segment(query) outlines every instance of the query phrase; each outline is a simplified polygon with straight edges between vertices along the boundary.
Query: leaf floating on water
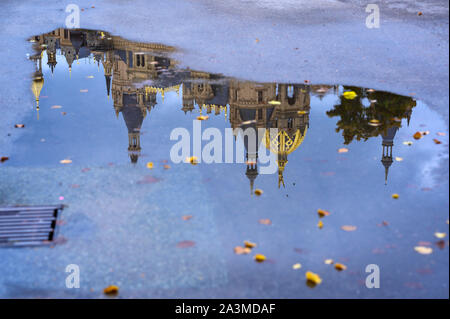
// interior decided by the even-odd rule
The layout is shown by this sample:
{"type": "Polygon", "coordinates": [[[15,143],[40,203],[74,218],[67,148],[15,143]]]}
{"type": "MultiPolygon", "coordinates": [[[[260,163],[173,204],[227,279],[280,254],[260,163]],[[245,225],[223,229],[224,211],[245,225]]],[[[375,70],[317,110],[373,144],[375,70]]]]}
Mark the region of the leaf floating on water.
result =
{"type": "Polygon", "coordinates": [[[170,165],[166,164],[162,167],[167,170],[168,169],[170,169],[170,165]]]}
{"type": "Polygon", "coordinates": [[[182,242],[177,243],[177,247],[180,248],[187,248],[195,246],[195,242],[194,241],[186,240],[184,241],[180,241],[182,242]]]}
{"type": "Polygon", "coordinates": [[[263,262],[267,259],[266,258],[265,256],[261,254],[258,254],[254,256],[255,261],[258,262],[263,262]]]}
{"type": "Polygon", "coordinates": [[[433,251],[434,250],[430,247],[421,246],[418,246],[414,247],[415,251],[421,254],[427,255],[432,253],[433,251]]]}
{"type": "Polygon", "coordinates": [[[60,105],[54,105],[50,107],[52,108],[50,109],[59,109],[63,107],[60,105]]]}
{"type": "Polygon", "coordinates": [[[347,91],[342,94],[345,99],[349,99],[351,100],[356,98],[357,96],[357,94],[353,91],[347,91]]]}
{"type": "Polygon", "coordinates": [[[10,159],[8,158],[10,157],[3,156],[0,158],[0,162],[2,163],[10,159]]]}
{"type": "Polygon", "coordinates": [[[303,115],[308,113],[305,111],[298,111],[297,114],[299,115],[303,115]]]}
{"type": "Polygon", "coordinates": [[[89,79],[94,78],[94,76],[93,75],[89,75],[85,77],[89,79]]]}
{"type": "Polygon", "coordinates": [[[147,162],[146,167],[149,169],[153,169],[154,165],[153,162],[147,162]]]}
{"type": "Polygon", "coordinates": [[[183,217],[182,215],[182,219],[185,221],[189,220],[194,216],[190,215],[184,215],[183,217]]]}
{"type": "Polygon", "coordinates": [[[436,237],[440,239],[444,238],[446,237],[446,233],[439,232],[435,232],[434,236],[435,234],[435,238],[436,237]]]}
{"type": "Polygon", "coordinates": [[[324,263],[330,265],[328,264],[333,264],[334,263],[333,259],[326,259],[324,262],[324,263]]]}
{"type": "Polygon", "coordinates": [[[244,254],[249,254],[251,251],[251,249],[246,247],[238,246],[237,245],[234,249],[234,252],[239,255],[244,254]]]}
{"type": "Polygon", "coordinates": [[[435,133],[439,136],[446,136],[446,133],[440,132],[435,133]]]}
{"type": "Polygon", "coordinates": [[[72,163],[72,160],[68,159],[64,159],[59,162],[62,164],[68,164],[72,163]]]}
{"type": "Polygon", "coordinates": [[[268,102],[268,104],[273,105],[279,105],[282,103],[280,101],[272,100],[268,102]]]}
{"type": "Polygon", "coordinates": [[[297,270],[301,268],[303,266],[299,263],[294,264],[292,267],[294,270],[297,270]]]}
{"type": "Polygon", "coordinates": [[[413,143],[414,142],[408,141],[404,141],[403,144],[409,146],[411,146],[413,143]]]}
{"type": "Polygon", "coordinates": [[[438,248],[443,249],[446,247],[446,242],[444,240],[440,240],[435,243],[438,248]]]}
{"type": "Polygon", "coordinates": [[[320,218],[322,218],[326,216],[329,216],[330,214],[329,212],[321,209],[318,209],[317,212],[320,218]]]}
{"type": "Polygon", "coordinates": [[[272,223],[270,219],[260,219],[259,222],[260,224],[267,225],[271,225],[271,223],[272,223]]]}
{"type": "Polygon", "coordinates": [[[209,116],[205,116],[201,115],[202,116],[198,116],[197,119],[198,120],[202,121],[205,120],[209,119],[209,116]]]}
{"type": "Polygon", "coordinates": [[[376,91],[373,89],[368,89],[365,91],[371,93],[374,92],[376,91]]]}
{"type": "Polygon", "coordinates": [[[433,139],[434,143],[437,144],[441,144],[442,142],[436,139],[433,139]]]}
{"type": "Polygon", "coordinates": [[[251,249],[256,247],[257,246],[256,243],[253,243],[249,241],[244,241],[245,248],[246,247],[251,249]]]}
{"type": "Polygon", "coordinates": [[[399,194],[395,193],[393,194],[392,195],[393,200],[394,199],[398,199],[399,198],[399,194]]]}
{"type": "Polygon", "coordinates": [[[343,230],[349,232],[354,231],[358,228],[356,226],[350,225],[344,225],[340,228],[343,230]]]}
{"type": "Polygon", "coordinates": [[[343,271],[344,270],[348,268],[343,264],[339,263],[336,263],[334,267],[335,269],[339,271],[343,271]]]}
{"type": "Polygon", "coordinates": [[[15,124],[15,128],[23,128],[26,126],[23,124],[15,124]]]}
{"type": "Polygon", "coordinates": [[[314,273],[310,271],[307,271],[305,275],[306,277],[307,283],[311,284],[313,286],[320,284],[321,284],[322,280],[319,275],[314,273]]]}
{"type": "Polygon", "coordinates": [[[347,153],[349,150],[346,148],[339,148],[338,151],[338,153],[347,153]]]}
{"type": "Polygon", "coordinates": [[[264,192],[260,189],[255,189],[254,194],[257,196],[261,196],[263,193],[264,192]]]}
{"type": "Polygon", "coordinates": [[[422,133],[420,132],[416,132],[413,136],[414,139],[418,140],[422,138],[422,133]]]}
{"type": "Polygon", "coordinates": [[[401,157],[395,157],[395,160],[399,162],[404,160],[403,159],[402,157],[401,157]]]}
{"type": "Polygon", "coordinates": [[[188,157],[186,158],[186,162],[187,162],[193,165],[197,165],[198,163],[198,158],[195,156],[190,156],[192,157],[188,157]]]}
{"type": "Polygon", "coordinates": [[[81,93],[85,93],[88,92],[88,89],[81,89],[80,91],[81,93]]]}
{"type": "Polygon", "coordinates": [[[114,285],[111,285],[107,287],[103,290],[104,294],[109,295],[117,295],[119,291],[119,287],[114,285]]]}
{"type": "Polygon", "coordinates": [[[322,229],[323,227],[323,222],[320,220],[317,225],[319,229],[322,229]]]}

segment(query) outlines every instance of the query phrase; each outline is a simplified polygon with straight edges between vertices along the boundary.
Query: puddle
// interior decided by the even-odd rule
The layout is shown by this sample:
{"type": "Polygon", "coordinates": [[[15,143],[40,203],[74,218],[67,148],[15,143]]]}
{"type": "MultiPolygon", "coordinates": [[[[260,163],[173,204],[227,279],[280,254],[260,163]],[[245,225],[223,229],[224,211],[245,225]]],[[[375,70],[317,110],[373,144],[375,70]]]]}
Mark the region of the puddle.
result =
{"type": "MultiPolygon", "coordinates": [[[[62,198],[69,206],[67,227],[60,230],[68,240],[64,247],[78,244],[94,234],[103,239],[112,233],[133,233],[135,227],[141,227],[136,233],[142,247],[169,246],[168,253],[190,252],[175,259],[148,250],[153,259],[144,267],[151,267],[155,261],[176,269],[180,259],[187,260],[189,274],[169,272],[175,278],[190,277],[178,284],[163,276],[152,287],[173,289],[178,296],[329,297],[429,296],[442,294],[441,282],[448,279],[448,248],[435,247],[434,231],[448,231],[448,183],[439,179],[441,162],[447,157],[448,139],[444,121],[416,98],[354,86],[301,83],[258,83],[178,66],[171,56],[175,49],[164,45],[129,41],[102,31],[58,29],[54,32],[29,39],[35,52],[29,57],[37,67],[30,84],[37,101],[23,122],[24,127],[10,129],[21,134],[15,141],[15,150],[1,166],[8,181],[14,180],[15,186],[1,185],[2,204],[30,204],[62,198]],[[172,163],[169,153],[176,141],[169,139],[173,129],[184,128],[194,137],[193,122],[200,117],[209,117],[201,122],[201,129],[216,128],[222,134],[229,128],[278,129],[276,137],[264,135],[262,146],[256,153],[247,151],[245,160],[240,163],[172,163]],[[232,250],[248,239],[258,243],[253,252],[266,255],[270,262],[256,264],[250,256],[236,256],[232,250]],[[365,266],[376,263],[381,269],[384,289],[365,289],[365,266]],[[260,174],[262,152],[275,154],[276,168],[273,174],[260,174]],[[324,283],[312,289],[305,285],[305,270],[313,271],[322,277],[324,283]],[[429,242],[435,251],[429,256],[420,255],[413,249],[421,241],[429,242]],[[347,270],[338,273],[323,261],[330,258],[346,264],[347,270]],[[434,272],[426,278],[415,270],[432,267],[434,272]],[[319,219],[317,209],[329,211],[329,216],[319,219]],[[341,226],[356,226],[352,232],[344,231],[341,226]],[[412,138],[417,131],[425,133],[421,139],[412,138]],[[302,263],[302,270],[291,269],[295,263],[302,263]],[[204,273],[203,261],[213,269],[204,273]],[[190,242],[190,247],[179,249],[182,242],[190,242]],[[86,227],[86,217],[96,226],[86,227]],[[259,197],[254,194],[255,189],[264,191],[259,197]],[[185,222],[182,217],[188,215],[193,219],[185,222]],[[83,223],[76,227],[80,213],[83,223]],[[257,283],[266,282],[271,289],[257,283]],[[71,164],[60,164],[69,159],[71,164]]],[[[131,270],[137,265],[130,261],[124,266],[121,277],[131,296],[154,296],[153,290],[144,291],[137,287],[131,270]]],[[[117,257],[126,253],[128,236],[114,241],[117,245],[101,242],[86,250],[98,252],[105,249],[117,257]]],[[[100,290],[104,284],[97,273],[93,272],[89,280],[100,290]]],[[[233,146],[242,142],[242,136],[235,136],[233,146]]],[[[227,152],[222,142],[222,162],[227,152]]],[[[90,264],[88,256],[78,262],[90,264]]],[[[65,247],[59,257],[63,264],[65,247]]]]}

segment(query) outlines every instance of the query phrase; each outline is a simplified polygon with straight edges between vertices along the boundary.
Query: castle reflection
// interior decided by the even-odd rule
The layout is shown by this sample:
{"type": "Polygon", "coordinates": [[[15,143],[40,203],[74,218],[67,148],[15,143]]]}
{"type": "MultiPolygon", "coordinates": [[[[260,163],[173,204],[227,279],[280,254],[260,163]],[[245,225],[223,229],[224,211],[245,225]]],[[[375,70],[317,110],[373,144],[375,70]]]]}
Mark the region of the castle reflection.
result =
{"type": "MultiPolygon", "coordinates": [[[[36,99],[36,108],[39,112],[39,96],[44,83],[42,68],[42,59],[45,51],[49,68],[53,74],[57,64],[57,55],[64,56],[70,73],[74,64],[83,58],[93,58],[104,71],[106,96],[112,96],[114,109],[117,118],[121,113],[127,127],[129,140],[128,149],[131,162],[137,163],[141,150],[140,135],[143,121],[157,105],[157,96],[160,95],[163,102],[165,93],[174,91],[182,94],[182,111],[186,113],[196,110],[202,114],[211,114],[223,116],[230,122],[231,127],[245,129],[249,127],[266,129],[264,136],[257,136],[258,146],[262,140],[266,148],[277,155],[278,173],[278,187],[285,186],[283,173],[288,162],[288,156],[302,144],[309,128],[310,100],[312,95],[321,99],[328,94],[338,95],[340,103],[327,112],[328,117],[338,117],[336,132],[342,131],[345,145],[355,140],[364,140],[381,135],[382,164],[385,169],[385,181],[387,182],[388,170],[393,161],[393,149],[395,134],[401,126],[402,119],[406,118],[408,123],[416,103],[412,98],[358,87],[300,84],[260,83],[244,81],[204,72],[178,68],[175,61],[168,56],[175,48],[159,44],[132,42],[102,31],[75,29],[68,30],[60,28],[52,32],[31,38],[35,54],[29,58],[36,63],[36,70],[33,76],[32,89],[36,99]],[[268,133],[270,128],[278,128],[277,137],[271,137],[268,133]],[[347,97],[342,92],[354,92],[355,96],[347,97]]],[[[248,147],[248,141],[244,141],[246,148],[246,175],[250,182],[251,190],[258,175],[258,150],[251,152],[248,147]]]]}

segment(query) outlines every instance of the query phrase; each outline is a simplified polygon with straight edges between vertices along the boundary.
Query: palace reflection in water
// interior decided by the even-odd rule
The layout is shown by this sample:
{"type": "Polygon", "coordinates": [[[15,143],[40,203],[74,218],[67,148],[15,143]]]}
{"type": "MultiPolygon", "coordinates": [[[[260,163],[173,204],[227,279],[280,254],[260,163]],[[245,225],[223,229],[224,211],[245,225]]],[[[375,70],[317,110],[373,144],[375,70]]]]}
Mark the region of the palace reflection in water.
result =
{"type": "MultiPolygon", "coordinates": [[[[143,121],[157,105],[157,96],[160,95],[163,102],[165,93],[174,91],[182,94],[182,111],[186,113],[196,110],[201,114],[206,115],[224,116],[229,121],[232,128],[262,128],[267,130],[265,136],[257,136],[258,142],[263,141],[266,148],[277,155],[278,173],[278,187],[285,186],[283,173],[288,162],[288,156],[300,146],[306,137],[310,120],[310,99],[312,94],[320,98],[329,93],[338,95],[341,90],[338,86],[301,84],[261,83],[243,81],[205,72],[177,68],[175,61],[167,56],[176,49],[163,45],[128,41],[101,31],[58,29],[52,32],[30,39],[37,54],[30,57],[36,64],[36,70],[33,76],[32,89],[36,99],[36,108],[39,112],[39,96],[44,83],[42,68],[42,59],[45,51],[51,73],[57,66],[57,55],[65,56],[69,72],[80,59],[93,58],[104,71],[106,95],[112,98],[116,116],[122,115],[128,131],[128,150],[131,162],[136,163],[141,153],[140,135],[143,121]],[[278,135],[271,139],[268,133],[270,128],[278,128],[278,135]]],[[[328,117],[338,117],[336,132],[342,132],[345,144],[378,136],[382,137],[381,149],[386,183],[389,169],[393,162],[394,139],[403,119],[409,120],[416,103],[412,98],[364,88],[343,86],[343,91],[354,91],[357,97],[348,98],[343,95],[339,95],[339,103],[327,112],[328,117]]],[[[250,152],[245,139],[247,167],[245,173],[249,180],[251,189],[258,174],[258,151],[250,152]]]]}

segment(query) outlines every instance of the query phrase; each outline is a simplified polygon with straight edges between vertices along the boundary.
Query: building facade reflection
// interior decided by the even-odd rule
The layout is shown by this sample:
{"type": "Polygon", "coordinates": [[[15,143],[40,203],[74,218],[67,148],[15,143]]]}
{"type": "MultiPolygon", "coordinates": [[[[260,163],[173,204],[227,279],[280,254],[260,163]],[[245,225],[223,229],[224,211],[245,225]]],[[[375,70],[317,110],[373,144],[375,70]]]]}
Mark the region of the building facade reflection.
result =
{"type": "MultiPolygon", "coordinates": [[[[181,93],[181,110],[185,113],[197,111],[201,114],[224,116],[233,129],[240,128],[264,129],[266,133],[256,135],[257,145],[262,145],[276,155],[278,168],[278,187],[285,187],[284,174],[289,155],[299,148],[306,136],[310,122],[310,107],[311,95],[321,99],[328,94],[333,94],[339,97],[339,103],[326,113],[330,117],[338,117],[336,132],[342,132],[345,145],[355,140],[363,140],[382,135],[382,157],[381,162],[384,167],[386,184],[389,168],[393,162],[393,150],[395,134],[401,126],[402,119],[406,118],[408,124],[413,109],[416,104],[412,98],[358,87],[280,83],[262,83],[243,81],[206,72],[177,68],[177,62],[168,56],[175,48],[160,44],[135,42],[126,40],[102,31],[75,29],[60,29],[31,38],[36,54],[30,57],[36,64],[36,70],[33,76],[32,90],[36,100],[36,107],[39,111],[39,96],[44,83],[42,68],[42,59],[44,52],[47,56],[47,64],[52,74],[57,66],[57,55],[64,56],[70,73],[74,64],[85,58],[92,59],[104,70],[106,96],[112,98],[114,111],[118,118],[121,113],[128,133],[128,151],[131,163],[137,163],[141,152],[140,138],[143,121],[157,105],[157,97],[160,96],[162,103],[167,92],[181,93]],[[338,91],[354,91],[357,97],[348,99],[338,91]],[[277,136],[270,136],[269,128],[279,129],[277,136]]],[[[249,148],[248,137],[243,136],[246,150],[246,167],[245,174],[249,180],[251,193],[258,174],[258,149],[249,148]]]]}

